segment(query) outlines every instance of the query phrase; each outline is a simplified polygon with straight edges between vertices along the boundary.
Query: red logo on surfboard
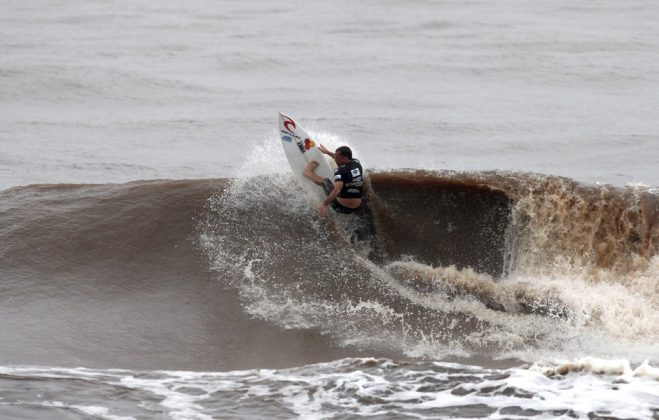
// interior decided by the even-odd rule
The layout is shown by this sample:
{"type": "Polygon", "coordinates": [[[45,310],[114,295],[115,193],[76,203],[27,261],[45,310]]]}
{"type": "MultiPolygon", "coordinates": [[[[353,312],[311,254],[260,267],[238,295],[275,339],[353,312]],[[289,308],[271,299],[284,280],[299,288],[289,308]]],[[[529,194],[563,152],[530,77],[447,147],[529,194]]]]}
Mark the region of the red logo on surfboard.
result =
{"type": "Polygon", "coordinates": [[[284,121],[284,127],[288,130],[293,132],[296,127],[296,125],[294,121],[288,117],[284,116],[283,115],[284,121]],[[292,129],[289,127],[289,123],[293,127],[292,129]]]}
{"type": "Polygon", "coordinates": [[[316,146],[316,145],[314,141],[308,138],[304,140],[304,146],[305,150],[311,150],[309,149],[316,146]]]}

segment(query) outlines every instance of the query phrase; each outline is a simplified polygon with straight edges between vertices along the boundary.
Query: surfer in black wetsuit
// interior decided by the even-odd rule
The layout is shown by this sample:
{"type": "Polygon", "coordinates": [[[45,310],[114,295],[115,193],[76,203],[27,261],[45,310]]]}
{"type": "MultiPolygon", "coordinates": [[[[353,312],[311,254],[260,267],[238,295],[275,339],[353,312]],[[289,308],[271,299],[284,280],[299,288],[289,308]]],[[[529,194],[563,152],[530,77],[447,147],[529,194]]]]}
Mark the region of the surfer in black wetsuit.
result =
{"type": "Polygon", "coordinates": [[[325,215],[327,206],[331,205],[334,210],[340,213],[348,214],[356,212],[361,208],[363,200],[364,182],[363,170],[359,160],[352,157],[352,152],[350,148],[346,146],[338,147],[335,152],[331,152],[322,145],[318,149],[323,153],[332,157],[338,165],[334,175],[334,181],[321,177],[313,172],[318,167],[319,163],[315,161],[309,162],[304,171],[304,175],[310,179],[315,183],[323,187],[327,196],[325,200],[319,204],[318,209],[321,216],[325,215]]]}

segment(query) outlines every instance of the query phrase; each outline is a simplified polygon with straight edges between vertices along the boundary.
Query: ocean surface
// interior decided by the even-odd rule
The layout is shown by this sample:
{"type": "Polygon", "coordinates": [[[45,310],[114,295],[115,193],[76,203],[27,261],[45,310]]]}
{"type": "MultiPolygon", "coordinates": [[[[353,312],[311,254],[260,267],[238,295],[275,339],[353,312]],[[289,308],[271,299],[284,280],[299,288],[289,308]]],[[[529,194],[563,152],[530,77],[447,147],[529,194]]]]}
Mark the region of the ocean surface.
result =
{"type": "Polygon", "coordinates": [[[569,2],[392,0],[386,1],[95,1],[69,0],[32,2],[5,0],[0,8],[0,419],[428,418],[555,419],[659,419],[659,3],[650,0],[569,2]],[[333,215],[322,220],[293,178],[279,142],[276,119],[280,111],[292,116],[325,146],[350,145],[368,172],[368,212],[363,216],[333,215]]]}

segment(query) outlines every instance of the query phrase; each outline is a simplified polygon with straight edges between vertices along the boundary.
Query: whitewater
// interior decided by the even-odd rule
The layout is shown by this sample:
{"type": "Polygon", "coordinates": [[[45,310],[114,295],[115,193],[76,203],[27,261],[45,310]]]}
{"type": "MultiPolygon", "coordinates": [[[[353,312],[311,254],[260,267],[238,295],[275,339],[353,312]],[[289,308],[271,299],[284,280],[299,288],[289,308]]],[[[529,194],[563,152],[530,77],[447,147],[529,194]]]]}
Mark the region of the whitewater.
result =
{"type": "Polygon", "coordinates": [[[45,1],[34,4],[8,0],[0,8],[0,418],[75,419],[349,418],[659,418],[659,122],[655,115],[659,105],[659,5],[650,1],[572,3],[568,2],[295,1],[279,4],[263,1],[45,1]],[[368,216],[320,219],[290,174],[275,126],[279,110],[294,117],[328,148],[349,144],[368,172],[368,216]]]}

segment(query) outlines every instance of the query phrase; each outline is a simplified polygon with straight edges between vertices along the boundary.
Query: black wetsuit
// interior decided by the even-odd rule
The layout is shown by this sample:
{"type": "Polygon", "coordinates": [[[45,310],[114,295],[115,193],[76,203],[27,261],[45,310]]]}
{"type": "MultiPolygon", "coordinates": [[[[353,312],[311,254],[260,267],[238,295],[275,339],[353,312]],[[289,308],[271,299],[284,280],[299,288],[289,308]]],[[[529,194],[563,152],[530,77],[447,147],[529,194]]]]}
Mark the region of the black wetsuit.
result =
{"type": "MultiPolygon", "coordinates": [[[[342,198],[363,198],[364,187],[363,170],[361,165],[358,159],[353,159],[343,165],[339,166],[335,172],[334,177],[334,182],[341,181],[344,183],[338,197],[342,198]]],[[[330,204],[336,212],[349,214],[360,210],[361,206],[357,208],[349,208],[342,205],[336,199],[330,204]]],[[[324,179],[324,186],[327,196],[333,189],[333,185],[329,179],[324,179]]]]}

